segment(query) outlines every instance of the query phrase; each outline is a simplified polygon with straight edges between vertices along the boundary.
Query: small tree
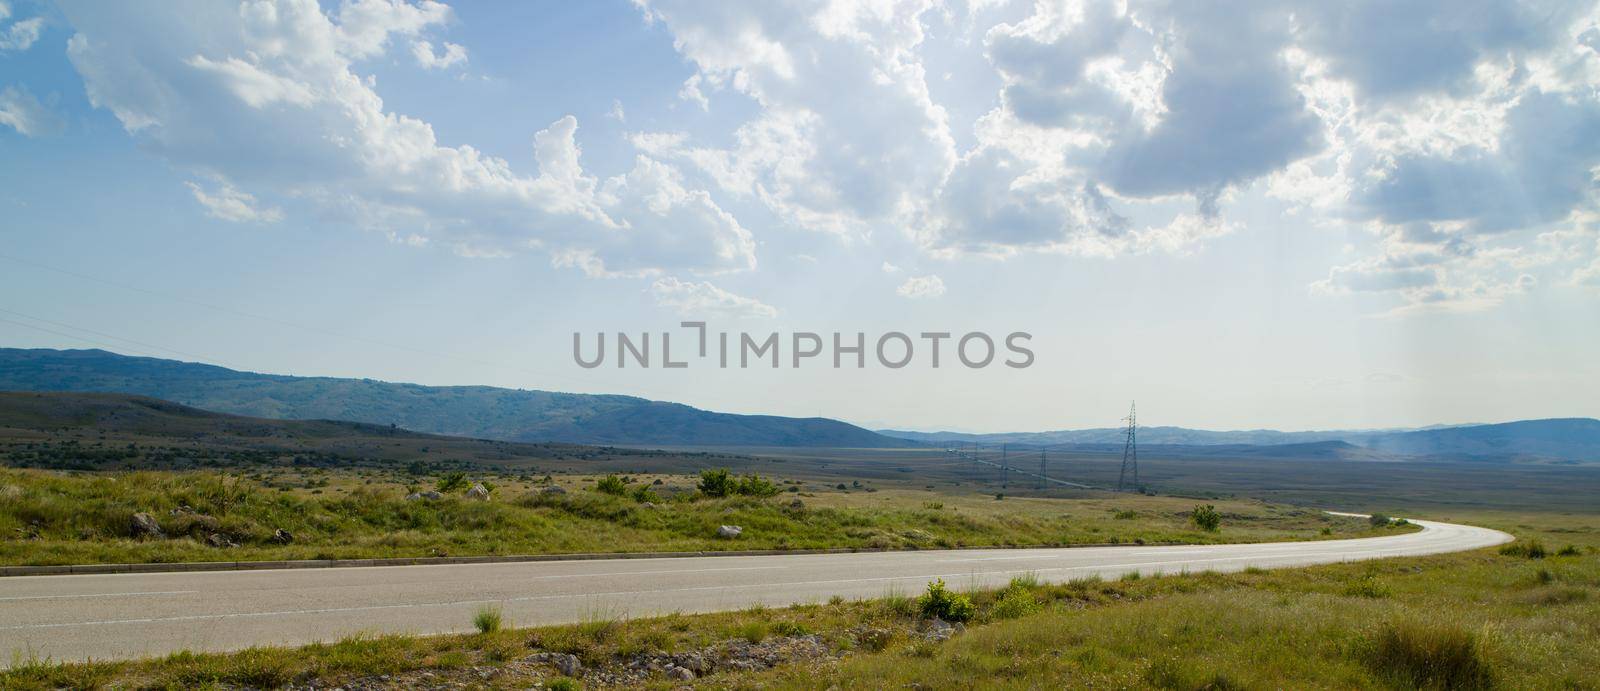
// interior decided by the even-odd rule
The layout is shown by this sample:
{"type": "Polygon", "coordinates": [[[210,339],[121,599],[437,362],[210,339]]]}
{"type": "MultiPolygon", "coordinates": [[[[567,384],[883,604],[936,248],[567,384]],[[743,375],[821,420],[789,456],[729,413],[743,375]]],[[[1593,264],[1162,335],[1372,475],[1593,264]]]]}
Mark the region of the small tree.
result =
{"type": "Polygon", "coordinates": [[[627,484],[624,480],[613,474],[604,477],[597,481],[596,490],[602,493],[617,496],[621,496],[627,493],[627,484]]]}
{"type": "Polygon", "coordinates": [[[726,468],[719,468],[702,471],[698,488],[701,493],[709,497],[726,497],[737,492],[739,484],[726,468]]]}
{"type": "Polygon", "coordinates": [[[1221,523],[1221,516],[1214,506],[1209,504],[1202,506],[1196,506],[1191,515],[1193,523],[1198,527],[1209,532],[1218,530],[1221,523]]]}
{"type": "Polygon", "coordinates": [[[739,482],[737,492],[742,495],[761,497],[770,497],[779,493],[779,488],[771,482],[754,474],[750,474],[743,477],[739,482]]]}
{"type": "Polygon", "coordinates": [[[453,471],[442,474],[436,485],[436,490],[442,493],[448,493],[462,489],[467,486],[467,477],[465,472],[461,471],[453,471]]]}
{"type": "Polygon", "coordinates": [[[1389,525],[1393,522],[1392,518],[1386,514],[1378,512],[1374,512],[1369,517],[1369,523],[1375,527],[1385,527],[1389,525]]]}

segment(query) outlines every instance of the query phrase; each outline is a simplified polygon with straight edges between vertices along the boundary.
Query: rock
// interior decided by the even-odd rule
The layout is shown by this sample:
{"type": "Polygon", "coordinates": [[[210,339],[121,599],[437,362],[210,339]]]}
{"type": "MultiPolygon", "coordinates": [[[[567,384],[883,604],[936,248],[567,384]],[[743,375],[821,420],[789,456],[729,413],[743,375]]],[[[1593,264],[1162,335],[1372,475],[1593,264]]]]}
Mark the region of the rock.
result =
{"type": "Polygon", "coordinates": [[[426,500],[437,500],[443,498],[442,493],[432,490],[416,492],[406,495],[405,500],[409,501],[426,500]]]}
{"type": "Polygon", "coordinates": [[[742,534],[742,528],[738,526],[727,525],[723,525],[718,528],[717,535],[720,538],[730,539],[737,538],[742,534]]]}
{"type": "Polygon", "coordinates": [[[273,531],[272,542],[279,544],[289,544],[293,542],[293,535],[288,531],[280,528],[273,531]]]}
{"type": "Polygon", "coordinates": [[[161,538],[165,536],[157,521],[149,513],[139,512],[132,516],[130,528],[133,538],[148,537],[161,538]]]}
{"type": "Polygon", "coordinates": [[[941,642],[950,638],[956,633],[956,629],[953,625],[938,618],[934,618],[926,623],[923,633],[924,638],[931,641],[941,642]]]}
{"type": "Polygon", "coordinates": [[[489,500],[490,492],[482,483],[475,483],[465,494],[466,498],[472,500],[485,501],[489,500]]]}
{"type": "Polygon", "coordinates": [[[237,543],[231,541],[226,536],[219,533],[209,533],[205,539],[205,544],[215,548],[225,548],[238,546],[237,543]]]}
{"type": "Polygon", "coordinates": [[[583,668],[581,661],[574,655],[570,654],[557,654],[552,657],[551,662],[560,673],[566,676],[575,678],[581,675],[583,668]]]}
{"type": "Polygon", "coordinates": [[[696,676],[694,672],[686,668],[678,666],[673,666],[668,669],[666,673],[668,677],[675,680],[686,681],[694,680],[696,676]]]}
{"type": "Polygon", "coordinates": [[[656,508],[656,504],[652,502],[646,501],[641,504],[641,507],[645,509],[652,509],[656,508]]]}
{"type": "Polygon", "coordinates": [[[568,492],[559,485],[552,485],[545,488],[539,492],[544,495],[564,495],[568,492]]]}
{"type": "Polygon", "coordinates": [[[805,505],[803,501],[799,498],[794,498],[788,505],[789,509],[798,510],[804,509],[805,505]]]}

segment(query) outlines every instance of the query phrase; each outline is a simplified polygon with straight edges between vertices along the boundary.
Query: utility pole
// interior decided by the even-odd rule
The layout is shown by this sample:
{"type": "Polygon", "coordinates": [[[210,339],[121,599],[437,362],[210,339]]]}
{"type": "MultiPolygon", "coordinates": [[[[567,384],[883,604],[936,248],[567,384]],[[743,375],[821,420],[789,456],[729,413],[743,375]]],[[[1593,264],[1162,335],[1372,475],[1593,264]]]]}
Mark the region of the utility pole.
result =
{"type": "Polygon", "coordinates": [[[1136,439],[1136,412],[1135,403],[1130,403],[1130,414],[1125,419],[1127,423],[1124,455],[1118,481],[1118,491],[1123,491],[1131,467],[1132,473],[1132,488],[1138,490],[1140,486],[1138,474],[1136,439]]]}

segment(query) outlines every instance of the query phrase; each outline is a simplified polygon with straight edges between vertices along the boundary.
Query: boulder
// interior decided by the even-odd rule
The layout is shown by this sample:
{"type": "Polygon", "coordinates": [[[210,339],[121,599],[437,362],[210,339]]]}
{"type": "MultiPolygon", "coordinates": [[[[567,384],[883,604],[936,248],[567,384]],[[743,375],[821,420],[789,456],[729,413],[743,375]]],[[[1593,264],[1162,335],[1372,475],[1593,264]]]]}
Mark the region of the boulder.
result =
{"type": "Polygon", "coordinates": [[[131,519],[130,530],[133,537],[139,538],[146,537],[161,538],[165,536],[157,521],[149,514],[144,512],[134,513],[131,519]]]}
{"type": "Polygon", "coordinates": [[[215,548],[226,548],[239,546],[235,542],[231,541],[227,536],[219,533],[210,533],[205,539],[205,544],[215,548]]]}
{"type": "Polygon", "coordinates": [[[540,493],[544,495],[563,495],[567,494],[567,491],[559,485],[552,485],[542,489],[540,493]]]}
{"type": "Polygon", "coordinates": [[[444,497],[439,491],[430,490],[421,492],[417,492],[406,495],[405,500],[409,501],[426,500],[438,500],[444,497]]]}
{"type": "Polygon", "coordinates": [[[482,483],[474,483],[472,487],[465,493],[466,498],[470,500],[487,501],[490,495],[490,490],[485,487],[482,483]]]}
{"type": "Polygon", "coordinates": [[[717,531],[718,538],[731,539],[738,538],[742,533],[742,528],[738,526],[728,525],[721,525],[717,531]]]}
{"type": "Polygon", "coordinates": [[[689,681],[693,680],[697,677],[694,672],[684,667],[678,666],[672,666],[667,669],[666,674],[671,679],[683,681],[689,681]]]}
{"type": "Polygon", "coordinates": [[[288,531],[280,528],[273,531],[272,542],[279,544],[289,544],[293,542],[293,535],[288,531]]]}

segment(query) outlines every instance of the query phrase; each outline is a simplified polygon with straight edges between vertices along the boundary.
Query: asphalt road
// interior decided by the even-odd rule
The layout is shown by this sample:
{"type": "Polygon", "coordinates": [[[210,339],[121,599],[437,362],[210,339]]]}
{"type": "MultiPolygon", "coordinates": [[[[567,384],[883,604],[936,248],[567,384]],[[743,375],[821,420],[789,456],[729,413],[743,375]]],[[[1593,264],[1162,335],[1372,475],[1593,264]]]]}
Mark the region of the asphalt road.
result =
{"type": "Polygon", "coordinates": [[[360,632],[436,633],[469,630],[473,614],[484,605],[498,605],[511,625],[522,626],[660,614],[740,609],[757,603],[774,606],[825,600],[833,596],[871,599],[895,591],[913,595],[938,576],[955,587],[1001,585],[1014,575],[1031,572],[1044,581],[1062,581],[1095,574],[1112,579],[1136,570],[1142,574],[1283,567],[1466,550],[1510,541],[1510,535],[1482,528],[1417,520],[1421,532],[1381,538],[1239,545],[1041,549],[1000,549],[731,557],[707,557],[255,571],[0,577],[0,666],[31,658],[60,660],[131,658],[185,650],[230,650],[256,645],[333,641],[360,632]]]}

